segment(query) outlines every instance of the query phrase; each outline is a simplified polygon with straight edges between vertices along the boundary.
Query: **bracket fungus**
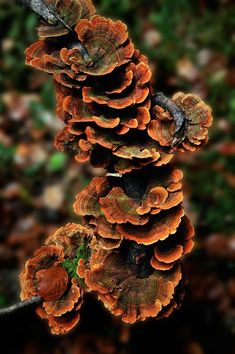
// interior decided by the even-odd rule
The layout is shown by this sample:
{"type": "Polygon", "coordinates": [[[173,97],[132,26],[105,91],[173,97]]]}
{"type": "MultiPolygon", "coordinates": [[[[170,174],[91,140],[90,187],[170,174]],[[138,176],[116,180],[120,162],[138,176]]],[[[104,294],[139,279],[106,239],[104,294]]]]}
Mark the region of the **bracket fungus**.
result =
{"type": "Polygon", "coordinates": [[[181,267],[178,263],[175,268],[168,272],[162,272],[154,270],[146,277],[141,277],[133,273],[124,254],[120,248],[119,252],[109,252],[103,253],[102,258],[90,265],[90,269],[85,272],[85,280],[89,288],[98,292],[99,297],[107,309],[115,315],[121,316],[123,321],[129,323],[134,323],[139,320],[143,321],[149,317],[156,317],[165,306],[169,305],[174,295],[175,286],[177,287],[182,277],[181,267]]]}
{"type": "Polygon", "coordinates": [[[80,260],[80,256],[85,258],[85,251],[81,255],[81,250],[87,248],[86,244],[91,237],[92,232],[81,225],[72,224],[68,224],[61,228],[47,238],[45,245],[35,252],[34,257],[28,261],[20,275],[20,281],[22,290],[21,295],[21,300],[27,300],[34,296],[40,296],[42,299],[42,304],[37,308],[37,312],[41,318],[48,320],[52,333],[57,334],[64,333],[72,329],[77,323],[80,317],[79,312],[83,299],[83,290],[80,286],[76,273],[77,262],[75,265],[71,259],[80,260]]]}
{"type": "Polygon", "coordinates": [[[162,95],[155,95],[151,83],[151,72],[147,58],[135,49],[124,24],[95,14],[95,10],[90,0],[77,0],[55,1],[46,1],[57,16],[58,23],[44,25],[39,27],[40,40],[26,49],[26,63],[51,75],[54,79],[57,105],[56,109],[57,115],[64,123],[64,129],[56,136],[55,147],[60,150],[72,153],[78,163],[90,162],[94,167],[104,167],[107,171],[107,176],[94,178],[86,188],[77,195],[74,210],[83,220],[84,225],[68,224],[49,237],[43,247],[35,252],[34,257],[27,262],[21,274],[22,301],[38,295],[43,299],[37,310],[38,315],[48,320],[52,333],[57,334],[66,333],[77,324],[84,293],[94,291],[109,311],[127,323],[131,323],[151,317],[161,318],[169,316],[182,302],[184,277],[182,267],[182,257],[191,251],[193,244],[194,229],[185,213],[183,205],[182,181],[183,175],[171,162],[175,152],[196,151],[208,141],[208,129],[212,123],[211,109],[197,96],[192,94],[176,93],[171,100],[162,95]]]}

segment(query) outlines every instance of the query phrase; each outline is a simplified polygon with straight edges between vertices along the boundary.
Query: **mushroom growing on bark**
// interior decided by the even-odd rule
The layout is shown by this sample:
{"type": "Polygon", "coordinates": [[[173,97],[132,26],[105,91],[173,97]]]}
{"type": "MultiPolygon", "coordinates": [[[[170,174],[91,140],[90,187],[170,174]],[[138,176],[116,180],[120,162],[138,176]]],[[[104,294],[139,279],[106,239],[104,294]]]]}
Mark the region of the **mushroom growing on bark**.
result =
{"type": "Polygon", "coordinates": [[[41,303],[36,310],[39,316],[48,320],[52,333],[57,334],[66,333],[76,325],[80,317],[79,312],[85,292],[93,291],[113,315],[120,316],[124,322],[133,323],[152,317],[159,319],[168,316],[180,305],[183,295],[184,274],[182,268],[182,257],[191,251],[193,244],[194,229],[185,213],[183,205],[182,181],[183,175],[171,162],[175,152],[196,151],[208,141],[208,129],[212,123],[211,109],[196,95],[179,92],[170,99],[159,93],[155,93],[151,84],[151,71],[146,57],[136,50],[128,34],[126,25],[119,21],[114,21],[95,14],[95,9],[90,0],[68,0],[64,1],[20,0],[24,4],[28,5],[48,23],[39,27],[39,40],[26,49],[26,63],[51,75],[55,84],[57,117],[64,122],[64,127],[55,140],[55,147],[59,150],[72,153],[78,163],[90,162],[94,167],[104,167],[108,173],[104,176],[94,178],[86,188],[77,195],[74,210],[83,220],[83,225],[69,224],[59,229],[46,240],[46,245],[36,251],[32,259],[27,262],[20,276],[22,290],[21,295],[22,300],[29,300],[34,297],[41,298],[41,303]]]}

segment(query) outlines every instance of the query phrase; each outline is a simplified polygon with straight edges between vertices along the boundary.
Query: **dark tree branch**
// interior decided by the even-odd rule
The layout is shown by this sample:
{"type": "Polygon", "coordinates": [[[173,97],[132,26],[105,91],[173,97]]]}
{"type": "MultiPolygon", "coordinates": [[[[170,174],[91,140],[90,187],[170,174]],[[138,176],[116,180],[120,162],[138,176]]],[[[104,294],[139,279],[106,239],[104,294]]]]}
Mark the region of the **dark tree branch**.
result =
{"type": "Polygon", "coordinates": [[[183,141],[185,137],[185,132],[187,124],[187,118],[185,114],[172,100],[167,97],[162,93],[158,92],[160,93],[154,93],[153,98],[153,106],[157,105],[168,111],[172,116],[174,119],[176,127],[176,129],[173,137],[174,137],[172,144],[173,147],[183,141]]]}
{"type": "Polygon", "coordinates": [[[49,24],[54,24],[54,25],[58,23],[58,20],[56,16],[50,11],[48,6],[41,0],[17,0],[20,5],[30,8],[32,10],[40,16],[49,24]]]}
{"type": "Polygon", "coordinates": [[[20,302],[5,308],[0,308],[0,317],[2,317],[13,313],[21,309],[29,306],[38,304],[42,302],[42,298],[39,296],[35,297],[32,297],[32,299],[20,302]]]}

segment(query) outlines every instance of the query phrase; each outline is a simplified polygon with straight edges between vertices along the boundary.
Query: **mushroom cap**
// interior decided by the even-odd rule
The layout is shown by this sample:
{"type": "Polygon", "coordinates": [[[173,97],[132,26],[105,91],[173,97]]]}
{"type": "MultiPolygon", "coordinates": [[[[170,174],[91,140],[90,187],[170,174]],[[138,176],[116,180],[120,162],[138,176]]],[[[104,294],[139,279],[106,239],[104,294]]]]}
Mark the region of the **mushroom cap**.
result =
{"type": "MultiPolygon", "coordinates": [[[[58,0],[57,4],[62,17],[67,17],[67,21],[73,25],[77,23],[75,28],[80,44],[78,45],[76,41],[70,43],[68,48],[64,47],[63,41],[57,39],[52,42],[45,40],[41,40],[29,47],[26,51],[26,63],[46,72],[53,74],[55,80],[68,87],[78,89],[82,86],[78,83],[86,79],[87,75],[96,76],[102,76],[112,72],[116,68],[121,66],[129,62],[134,53],[134,47],[128,38],[127,27],[120,21],[115,21],[98,16],[90,17],[94,13],[94,9],[89,0],[73,0],[71,4],[83,11],[74,11],[72,6],[65,7],[63,1],[63,7],[59,5],[62,1],[58,0]],[[82,45],[88,53],[89,60],[83,58],[79,45],[82,45]],[[90,18],[92,19],[76,19],[81,16],[90,18]]],[[[41,26],[39,30],[41,37],[57,37],[68,32],[67,28],[59,26],[41,26]]],[[[128,81],[130,81],[130,73],[128,78],[127,74],[126,81],[122,86],[128,85],[128,81]]],[[[65,5],[70,2],[67,0],[65,5]]]]}
{"type": "MultiPolygon", "coordinates": [[[[87,228],[77,224],[71,223],[59,229],[47,238],[46,245],[42,247],[34,253],[34,257],[27,262],[20,276],[20,281],[22,289],[21,296],[22,300],[30,299],[34,296],[41,296],[42,300],[42,304],[38,307],[37,311],[40,316],[48,320],[52,333],[57,334],[65,333],[75,326],[79,319],[79,311],[82,305],[83,293],[79,285],[80,283],[76,276],[70,274],[65,265],[68,260],[74,266],[76,271],[76,264],[72,262],[76,259],[78,263],[83,259],[78,257],[78,252],[82,252],[83,245],[88,248],[93,236],[93,232],[91,228],[87,228]]],[[[86,270],[87,264],[86,256],[84,256],[83,272],[86,270]]],[[[82,261],[77,267],[80,265],[80,272],[82,268],[82,261]]]]}
{"type": "Polygon", "coordinates": [[[63,248],[64,256],[66,258],[70,258],[74,257],[79,246],[83,244],[85,242],[92,238],[93,234],[93,230],[90,228],[88,228],[79,224],[71,223],[69,223],[62,227],[57,230],[46,239],[45,244],[48,245],[55,245],[63,248]]]}
{"type": "Polygon", "coordinates": [[[38,296],[38,288],[37,273],[42,270],[47,270],[60,264],[63,260],[64,255],[62,248],[54,245],[49,246],[44,246],[39,249],[34,253],[34,257],[27,261],[23,270],[20,275],[21,295],[21,300],[28,300],[34,296],[38,296]]]}
{"type": "Polygon", "coordinates": [[[59,299],[51,301],[47,301],[43,302],[43,307],[45,311],[49,316],[60,317],[65,314],[70,312],[76,308],[77,308],[78,302],[80,306],[81,305],[82,297],[82,293],[80,288],[73,281],[69,290],[67,294],[59,299]]]}
{"type": "Polygon", "coordinates": [[[97,177],[92,180],[92,181],[82,192],[77,195],[75,204],[74,205],[74,210],[78,215],[83,216],[87,216],[89,215],[97,217],[101,214],[101,207],[99,203],[99,198],[105,195],[107,190],[109,189],[109,185],[106,178],[104,177],[97,177]]]}
{"type": "MultiPolygon", "coordinates": [[[[92,123],[99,127],[104,128],[116,129],[117,134],[121,135],[125,134],[132,129],[145,130],[150,120],[150,114],[149,110],[150,106],[149,96],[143,103],[133,105],[131,104],[125,108],[112,108],[104,104],[99,104],[98,100],[94,99],[90,99],[85,102],[80,92],[76,91],[66,90],[66,86],[74,85],[72,79],[66,78],[66,82],[62,85],[58,83],[56,85],[56,91],[58,99],[57,102],[57,115],[68,124],[70,128],[70,132],[74,132],[74,135],[80,128],[82,123],[92,123]]],[[[125,75],[121,69],[115,69],[112,74],[99,78],[99,80],[95,82],[97,94],[98,95],[104,91],[108,85],[107,90],[110,89],[108,83],[115,83],[123,78],[125,82],[125,75]]],[[[91,78],[88,83],[92,86],[95,84],[91,78]]],[[[77,82],[76,85],[79,89],[82,83],[77,82]]],[[[62,78],[60,74],[59,82],[62,78]]],[[[127,93],[123,95],[126,97],[127,93]]]]}
{"type": "Polygon", "coordinates": [[[127,70],[132,73],[132,87],[126,90],[126,94],[118,95],[118,96],[113,93],[109,93],[107,92],[103,93],[98,87],[97,90],[92,87],[84,87],[82,92],[83,96],[83,101],[88,103],[93,102],[102,105],[106,105],[109,107],[116,109],[124,109],[130,106],[143,103],[148,97],[150,92],[150,88],[149,84],[151,77],[151,72],[147,63],[141,62],[136,65],[132,62],[127,66],[127,70]]]}
{"type": "Polygon", "coordinates": [[[78,162],[83,163],[89,161],[91,155],[90,151],[87,151],[87,146],[84,151],[84,145],[80,146],[79,143],[81,141],[83,142],[84,140],[82,136],[80,137],[70,133],[69,130],[70,130],[68,126],[65,126],[63,130],[58,133],[55,139],[55,144],[54,144],[57,150],[64,152],[69,152],[74,154],[75,156],[75,160],[78,162]]]}
{"type": "Polygon", "coordinates": [[[144,217],[135,212],[139,205],[135,200],[131,198],[126,195],[122,188],[118,187],[114,187],[109,193],[108,195],[104,197],[99,199],[99,202],[101,206],[101,209],[105,216],[108,222],[113,223],[125,223],[129,222],[135,225],[145,225],[148,221],[148,216],[144,217]]]}
{"type": "Polygon", "coordinates": [[[36,310],[37,314],[43,319],[47,319],[52,334],[57,335],[65,334],[72,330],[77,324],[79,322],[80,318],[80,313],[76,311],[72,311],[66,314],[59,317],[49,316],[42,307],[38,307],[36,310]]]}
{"type": "Polygon", "coordinates": [[[59,266],[57,266],[47,269],[43,269],[37,272],[36,275],[38,292],[44,301],[51,301],[58,300],[65,292],[67,288],[68,282],[68,274],[65,270],[65,269],[59,266]]]}
{"type": "Polygon", "coordinates": [[[173,297],[175,288],[179,283],[182,277],[180,264],[176,265],[175,268],[167,272],[154,271],[151,275],[145,278],[137,278],[131,271],[121,252],[107,252],[105,256],[104,252],[91,268],[92,269],[85,272],[85,280],[89,288],[98,293],[100,299],[109,310],[115,315],[120,316],[124,322],[133,323],[140,320],[142,321],[149,317],[156,317],[165,306],[169,305],[173,297]]]}
{"type": "Polygon", "coordinates": [[[39,40],[27,48],[25,52],[26,58],[26,64],[30,65],[36,68],[46,72],[50,74],[54,73],[57,68],[57,70],[59,69],[63,72],[66,67],[66,64],[60,59],[59,52],[60,50],[58,46],[51,46],[47,41],[43,40],[39,40]]]}
{"type": "Polygon", "coordinates": [[[77,31],[78,38],[86,48],[91,58],[92,65],[84,65],[79,54],[79,53],[70,53],[66,48],[62,54],[63,57],[67,57],[69,61],[79,68],[79,71],[91,75],[100,76],[111,72],[116,68],[128,62],[131,58],[134,52],[134,47],[128,38],[127,27],[120,21],[113,21],[100,16],[93,16],[90,21],[85,19],[78,22],[77,26],[75,28],[76,33],[77,31]],[[73,56],[69,55],[73,54],[73,56]]]}
{"type": "MultiPolygon", "coordinates": [[[[95,14],[95,8],[92,4],[91,0],[43,0],[47,5],[52,6],[60,17],[68,26],[73,27],[81,19],[85,18],[89,18],[95,14]]],[[[56,37],[66,35],[70,31],[62,24],[60,23],[54,26],[50,25],[40,25],[38,29],[38,33],[39,37],[56,37]]]]}
{"type": "Polygon", "coordinates": [[[175,234],[169,236],[166,240],[157,242],[154,249],[154,254],[151,261],[151,264],[153,268],[162,270],[169,269],[173,267],[176,261],[177,261],[184,255],[188,253],[192,250],[194,244],[193,239],[195,233],[194,228],[191,223],[188,217],[185,215],[182,219],[180,224],[175,234]]]}
{"type": "MultiPolygon", "coordinates": [[[[186,94],[179,92],[173,96],[172,100],[184,113],[187,119],[186,128],[184,133],[185,137],[181,143],[174,147],[175,150],[182,151],[196,151],[208,141],[208,129],[212,123],[212,109],[202,101],[198,96],[191,94],[186,94]]],[[[173,143],[175,128],[175,123],[173,118],[170,114],[160,107],[156,105],[155,110],[155,119],[152,119],[148,127],[148,133],[151,138],[158,142],[161,146],[170,147],[173,143]]]]}
{"type": "Polygon", "coordinates": [[[148,245],[167,238],[171,234],[175,233],[178,226],[183,215],[183,210],[181,204],[183,197],[181,189],[182,172],[170,166],[162,168],[148,168],[138,172],[134,172],[129,174],[125,177],[125,181],[106,177],[100,177],[94,178],[88,186],[81,192],[77,195],[74,210],[78,215],[83,216],[86,224],[94,228],[94,232],[104,247],[111,248],[116,248],[124,238],[148,245]],[[131,186],[132,192],[127,190],[131,186]]]}
{"type": "Polygon", "coordinates": [[[156,215],[152,215],[149,221],[146,225],[140,226],[133,225],[129,223],[120,225],[117,226],[117,230],[124,238],[129,240],[134,241],[140,244],[149,245],[153,244],[160,240],[165,240],[170,235],[175,233],[181,221],[181,219],[184,215],[184,211],[181,206],[177,206],[169,210],[164,211],[156,215]]]}
{"type": "MultiPolygon", "coordinates": [[[[116,230],[116,225],[109,223],[104,216],[101,216],[97,218],[91,218],[88,222],[89,226],[93,226],[94,228],[94,232],[98,241],[100,246],[104,249],[107,250],[119,248],[122,242],[123,238],[120,233],[116,230]]],[[[86,222],[86,218],[84,221],[86,222]]]]}

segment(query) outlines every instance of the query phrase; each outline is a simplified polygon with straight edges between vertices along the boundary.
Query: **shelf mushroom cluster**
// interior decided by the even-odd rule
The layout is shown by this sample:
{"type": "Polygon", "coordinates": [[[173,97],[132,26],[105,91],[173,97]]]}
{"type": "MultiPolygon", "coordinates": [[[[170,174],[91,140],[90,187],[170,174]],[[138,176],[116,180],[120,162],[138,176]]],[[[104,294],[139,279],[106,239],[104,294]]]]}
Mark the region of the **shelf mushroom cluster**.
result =
{"type": "Polygon", "coordinates": [[[73,211],[83,218],[84,226],[70,224],[59,230],[47,240],[46,245],[36,252],[34,258],[28,261],[21,275],[22,300],[39,294],[44,302],[37,311],[41,317],[48,319],[52,332],[56,334],[67,332],[78,322],[83,292],[94,291],[112,314],[119,316],[128,324],[151,317],[168,317],[180,304],[183,292],[182,256],[190,252],[193,246],[194,229],[183,209],[182,172],[170,164],[175,151],[196,151],[207,142],[208,129],[212,123],[211,109],[198,97],[192,94],[176,93],[171,100],[183,113],[186,118],[183,136],[177,144],[173,144],[176,127],[174,116],[166,109],[154,103],[151,82],[151,71],[146,57],[136,50],[128,35],[127,28],[123,23],[95,15],[95,9],[89,0],[68,0],[64,2],[56,1],[56,8],[61,17],[73,28],[72,32],[60,26],[40,26],[39,32],[40,39],[26,50],[26,63],[53,76],[56,90],[57,115],[64,123],[64,129],[56,136],[55,145],[58,150],[72,153],[78,163],[90,162],[94,167],[102,167],[108,171],[106,176],[93,179],[87,187],[77,195],[73,211]]]}

